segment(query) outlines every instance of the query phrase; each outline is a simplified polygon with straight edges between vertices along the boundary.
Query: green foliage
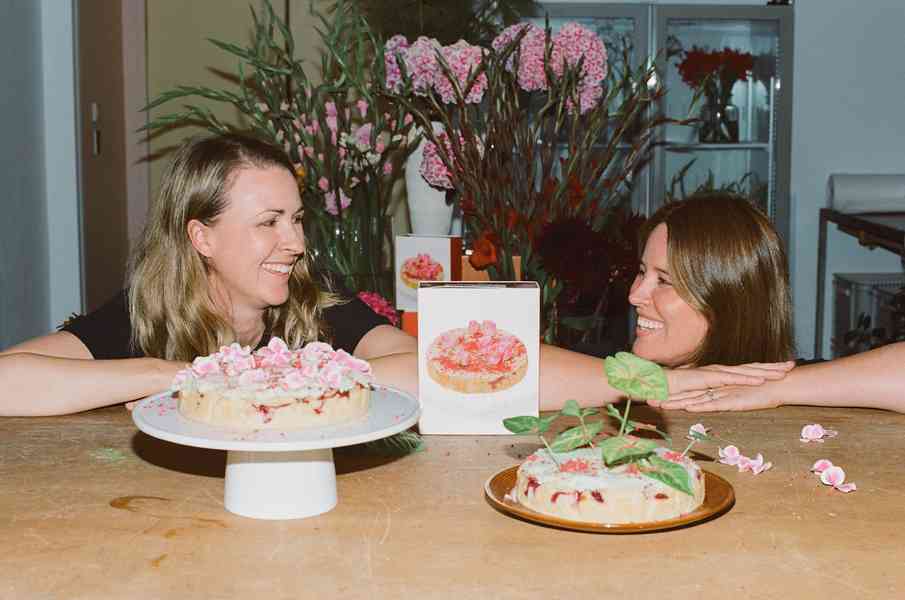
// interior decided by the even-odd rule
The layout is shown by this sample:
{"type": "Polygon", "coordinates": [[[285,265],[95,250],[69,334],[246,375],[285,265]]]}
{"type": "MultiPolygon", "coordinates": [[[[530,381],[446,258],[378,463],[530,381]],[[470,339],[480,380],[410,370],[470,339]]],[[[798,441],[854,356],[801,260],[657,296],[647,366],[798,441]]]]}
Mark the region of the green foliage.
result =
{"type": "Polygon", "coordinates": [[[645,459],[649,463],[649,468],[642,468],[641,472],[646,476],[659,481],[671,487],[692,496],[693,492],[688,473],[683,465],[670,461],[666,460],[653,453],[645,459]]]}
{"type": "Polygon", "coordinates": [[[640,438],[621,436],[615,436],[606,439],[599,444],[604,461],[610,467],[622,464],[637,462],[652,455],[657,444],[651,440],[640,438]]]}
{"type": "Polygon", "coordinates": [[[550,446],[554,452],[567,452],[592,443],[594,438],[602,431],[604,425],[604,421],[597,421],[586,424],[582,424],[566,430],[558,434],[550,446]]]}
{"type": "Polygon", "coordinates": [[[606,357],[605,362],[605,371],[610,386],[626,393],[630,398],[666,400],[668,395],[668,383],[663,369],[657,364],[626,352],[618,352],[615,357],[606,357]]]}

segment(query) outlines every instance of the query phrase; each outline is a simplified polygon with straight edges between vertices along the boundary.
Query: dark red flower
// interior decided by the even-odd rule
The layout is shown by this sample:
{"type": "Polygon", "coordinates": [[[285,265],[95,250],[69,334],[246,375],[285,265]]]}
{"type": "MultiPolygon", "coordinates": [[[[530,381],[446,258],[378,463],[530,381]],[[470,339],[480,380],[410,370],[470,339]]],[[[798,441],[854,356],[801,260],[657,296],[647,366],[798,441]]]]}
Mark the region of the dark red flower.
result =
{"type": "Polygon", "coordinates": [[[469,262],[474,269],[479,270],[484,270],[491,266],[496,265],[498,260],[497,251],[498,237],[490,232],[484,232],[474,243],[472,249],[472,253],[469,258],[469,262]]]}

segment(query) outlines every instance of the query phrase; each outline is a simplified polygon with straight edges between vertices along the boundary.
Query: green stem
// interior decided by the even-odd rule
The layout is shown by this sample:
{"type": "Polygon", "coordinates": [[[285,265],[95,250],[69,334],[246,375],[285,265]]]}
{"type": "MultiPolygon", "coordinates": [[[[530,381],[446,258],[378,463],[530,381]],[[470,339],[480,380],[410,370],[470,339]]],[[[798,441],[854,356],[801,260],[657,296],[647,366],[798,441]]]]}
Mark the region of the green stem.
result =
{"type": "Polygon", "coordinates": [[[627,425],[630,407],[631,405],[631,396],[627,397],[627,402],[626,407],[621,419],[621,425],[618,436],[619,434],[620,438],[624,433],[627,425]]]}
{"type": "Polygon", "coordinates": [[[690,450],[697,441],[698,440],[692,439],[680,456],[685,457],[690,450]]]}
{"type": "Polygon", "coordinates": [[[554,452],[547,442],[543,435],[539,433],[538,434],[539,437],[549,453],[550,457],[557,466],[557,467],[561,467],[561,465],[555,456],[554,452]]]}

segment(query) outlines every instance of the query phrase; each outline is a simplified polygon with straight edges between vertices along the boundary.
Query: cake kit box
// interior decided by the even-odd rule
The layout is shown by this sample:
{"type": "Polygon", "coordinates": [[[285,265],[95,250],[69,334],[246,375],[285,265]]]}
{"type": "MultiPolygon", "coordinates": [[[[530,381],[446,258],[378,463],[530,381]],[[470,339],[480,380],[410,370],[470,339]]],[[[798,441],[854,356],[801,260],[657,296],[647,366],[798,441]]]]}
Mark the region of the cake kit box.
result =
{"type": "Polygon", "coordinates": [[[539,287],[533,282],[485,282],[423,283],[418,288],[418,331],[419,395],[422,411],[419,427],[422,434],[508,434],[501,421],[506,418],[521,415],[538,415],[539,382],[538,375],[540,327],[539,287]]]}
{"type": "Polygon", "coordinates": [[[419,282],[455,281],[462,280],[461,270],[462,242],[459,236],[451,236],[397,235],[395,239],[395,274],[396,308],[403,311],[417,311],[417,290],[419,282]]]}

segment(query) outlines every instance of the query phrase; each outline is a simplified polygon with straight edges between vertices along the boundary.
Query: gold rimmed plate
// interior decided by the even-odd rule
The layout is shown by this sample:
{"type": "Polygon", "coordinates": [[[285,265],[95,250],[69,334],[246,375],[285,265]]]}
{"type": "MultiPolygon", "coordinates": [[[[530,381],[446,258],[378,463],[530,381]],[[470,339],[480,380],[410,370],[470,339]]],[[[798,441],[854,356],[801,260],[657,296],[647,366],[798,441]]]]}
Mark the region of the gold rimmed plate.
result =
{"type": "Polygon", "coordinates": [[[673,519],[649,522],[611,525],[581,521],[576,521],[539,513],[520,505],[509,498],[509,493],[516,484],[518,465],[501,470],[485,482],[485,497],[492,506],[503,513],[542,525],[558,528],[597,533],[622,534],[655,532],[692,526],[715,518],[729,510],[734,503],[735,497],[733,488],[725,479],[708,471],[704,471],[705,483],[705,497],[703,503],[695,511],[673,519]]]}

